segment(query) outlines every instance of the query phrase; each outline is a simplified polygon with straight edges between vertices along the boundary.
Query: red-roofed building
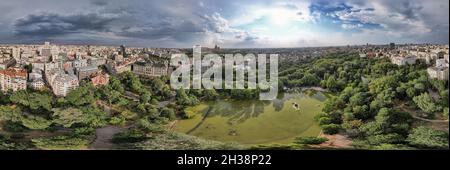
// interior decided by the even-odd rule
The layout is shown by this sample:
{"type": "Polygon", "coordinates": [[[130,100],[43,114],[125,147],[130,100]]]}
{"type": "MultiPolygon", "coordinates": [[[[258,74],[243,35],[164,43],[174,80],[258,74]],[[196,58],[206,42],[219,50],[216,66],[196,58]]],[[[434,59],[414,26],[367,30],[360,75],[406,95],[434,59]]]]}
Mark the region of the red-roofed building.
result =
{"type": "Polygon", "coordinates": [[[107,74],[95,73],[97,74],[92,75],[91,80],[94,86],[103,85],[104,85],[108,84],[109,80],[109,75],[107,74]]]}
{"type": "Polygon", "coordinates": [[[0,71],[0,87],[1,91],[5,92],[9,90],[15,91],[19,90],[23,90],[26,89],[27,73],[28,72],[24,69],[20,68],[7,68],[9,69],[1,70],[0,71]]]}

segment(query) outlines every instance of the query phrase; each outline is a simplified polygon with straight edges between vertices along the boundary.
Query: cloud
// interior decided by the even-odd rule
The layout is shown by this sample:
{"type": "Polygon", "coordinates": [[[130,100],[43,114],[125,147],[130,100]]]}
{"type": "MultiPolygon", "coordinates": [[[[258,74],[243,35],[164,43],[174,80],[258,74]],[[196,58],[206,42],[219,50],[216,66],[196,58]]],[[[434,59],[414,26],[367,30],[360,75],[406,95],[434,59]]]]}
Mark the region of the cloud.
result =
{"type": "Polygon", "coordinates": [[[40,0],[34,4],[24,0],[2,2],[0,9],[0,42],[32,42],[49,39],[69,43],[88,43],[123,44],[141,46],[189,47],[194,44],[211,45],[216,43],[223,47],[280,47],[340,45],[363,43],[414,42],[431,42],[448,43],[449,16],[448,11],[448,1],[444,0],[381,0],[371,1],[349,0],[337,0],[333,1],[323,0],[263,0],[259,1],[243,0],[215,1],[193,0],[157,0],[153,1],[141,0],[131,0],[126,3],[120,0],[96,0],[60,1],[40,0]]]}
{"type": "Polygon", "coordinates": [[[79,33],[85,31],[91,31],[104,32],[108,30],[108,26],[111,22],[120,17],[120,15],[114,14],[100,14],[92,13],[84,14],[66,15],[62,15],[51,13],[43,13],[39,14],[35,14],[29,15],[23,18],[18,19],[14,24],[15,29],[14,31],[16,35],[23,36],[54,36],[73,33],[79,33]]]}
{"type": "Polygon", "coordinates": [[[106,6],[108,3],[108,1],[106,0],[91,0],[91,3],[98,6],[106,6]]]}
{"type": "Polygon", "coordinates": [[[205,19],[205,23],[208,27],[209,30],[211,30],[216,33],[222,33],[229,30],[230,29],[229,26],[228,21],[222,17],[219,13],[215,12],[214,14],[210,15],[206,15],[202,18],[205,19]]]}
{"type": "Polygon", "coordinates": [[[354,29],[363,27],[363,25],[361,24],[342,24],[341,27],[345,29],[354,29]]]}

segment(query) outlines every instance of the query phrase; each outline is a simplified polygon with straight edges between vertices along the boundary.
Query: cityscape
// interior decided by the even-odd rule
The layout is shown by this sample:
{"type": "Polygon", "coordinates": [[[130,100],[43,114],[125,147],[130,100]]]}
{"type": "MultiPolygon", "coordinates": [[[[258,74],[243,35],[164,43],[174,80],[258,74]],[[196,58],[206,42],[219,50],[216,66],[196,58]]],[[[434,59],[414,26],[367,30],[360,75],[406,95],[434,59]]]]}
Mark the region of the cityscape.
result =
{"type": "MultiPolygon", "coordinates": [[[[297,1],[225,2],[196,0],[182,1],[133,1],[124,4],[120,1],[84,0],[79,2],[40,0],[35,7],[22,1],[12,2],[0,1],[0,27],[0,104],[0,150],[449,150],[449,144],[449,49],[448,0],[433,0],[428,3],[420,1],[364,1],[340,0],[336,2],[301,0],[297,1]],[[232,81],[237,83],[239,69],[245,70],[241,75],[250,81],[250,59],[246,58],[248,54],[278,54],[278,96],[273,100],[258,100],[259,94],[268,89],[250,88],[250,82],[241,89],[175,89],[171,87],[172,75],[179,67],[171,61],[176,54],[187,54],[191,65],[197,52],[201,55],[216,54],[222,58],[227,54],[242,54],[246,60],[242,65],[233,62],[232,81]]],[[[213,66],[203,63],[201,69],[202,73],[213,66]]],[[[215,74],[213,78],[226,78],[215,74]]]]}
{"type": "MultiPolygon", "coordinates": [[[[28,45],[4,45],[0,46],[1,55],[0,60],[1,90],[4,92],[31,89],[35,90],[50,89],[55,96],[64,97],[73,89],[77,88],[81,81],[90,81],[93,86],[106,85],[109,81],[109,75],[116,75],[125,72],[130,72],[138,76],[147,78],[154,77],[169,76],[174,68],[169,65],[171,55],[180,53],[188,49],[166,48],[127,48],[123,45],[119,46],[62,45],[56,45],[45,42],[44,44],[28,45]]],[[[391,43],[384,45],[370,45],[339,47],[326,47],[310,49],[255,49],[235,50],[236,52],[261,53],[269,52],[279,54],[282,61],[299,61],[339,52],[358,53],[361,58],[387,58],[394,64],[399,66],[412,65],[419,61],[424,62],[427,66],[428,78],[448,81],[449,56],[448,51],[448,45],[429,45],[423,44],[397,45],[391,43]]],[[[220,50],[217,44],[212,50],[220,50]]]]}

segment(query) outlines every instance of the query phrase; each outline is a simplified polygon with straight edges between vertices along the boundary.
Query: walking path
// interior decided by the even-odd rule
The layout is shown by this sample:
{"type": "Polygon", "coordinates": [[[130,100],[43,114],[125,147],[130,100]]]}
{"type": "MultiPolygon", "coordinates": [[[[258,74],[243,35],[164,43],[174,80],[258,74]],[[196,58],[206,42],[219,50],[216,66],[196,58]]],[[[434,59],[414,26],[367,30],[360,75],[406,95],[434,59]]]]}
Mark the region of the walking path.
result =
{"type": "Polygon", "coordinates": [[[114,143],[112,143],[113,136],[118,133],[122,132],[126,129],[125,127],[111,126],[107,126],[102,128],[96,129],[96,131],[95,138],[92,143],[91,143],[89,148],[95,150],[109,150],[114,149],[114,143]]]}

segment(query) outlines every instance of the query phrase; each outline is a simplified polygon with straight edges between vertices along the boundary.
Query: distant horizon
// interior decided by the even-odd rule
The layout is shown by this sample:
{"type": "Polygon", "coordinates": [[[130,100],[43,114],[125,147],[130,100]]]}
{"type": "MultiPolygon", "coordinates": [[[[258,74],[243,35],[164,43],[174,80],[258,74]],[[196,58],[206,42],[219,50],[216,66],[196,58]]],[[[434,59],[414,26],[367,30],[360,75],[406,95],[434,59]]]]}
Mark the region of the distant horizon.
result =
{"type": "MultiPolygon", "coordinates": [[[[195,45],[199,45],[206,48],[214,48],[215,45],[209,45],[193,44],[192,46],[188,47],[168,47],[146,46],[129,46],[126,44],[100,44],[78,43],[80,44],[73,43],[75,44],[67,43],[55,43],[51,41],[41,41],[43,42],[35,43],[6,43],[0,42],[0,46],[15,45],[44,45],[45,42],[50,42],[51,45],[55,45],[62,46],[66,45],[71,46],[69,45],[78,46],[103,46],[118,47],[122,45],[129,48],[157,48],[178,49],[190,49],[195,45]]],[[[365,46],[368,44],[367,43],[365,44],[351,44],[345,45],[323,46],[310,46],[288,47],[240,47],[242,48],[236,47],[225,47],[217,46],[221,49],[285,49],[306,48],[321,48],[334,47],[361,46],[365,46]]],[[[450,45],[447,43],[448,44],[442,43],[400,43],[390,42],[388,43],[384,43],[376,44],[368,43],[371,47],[372,46],[387,46],[391,43],[394,43],[396,45],[450,45]]]]}

